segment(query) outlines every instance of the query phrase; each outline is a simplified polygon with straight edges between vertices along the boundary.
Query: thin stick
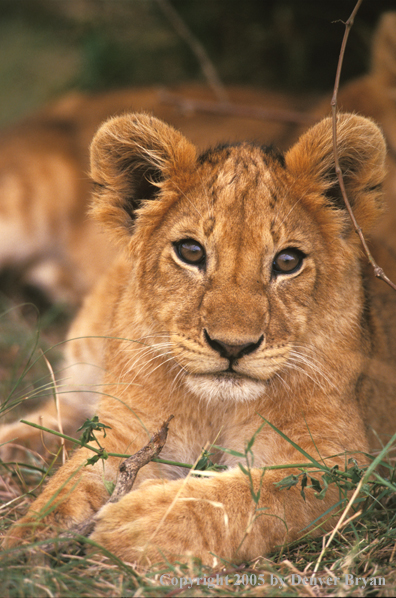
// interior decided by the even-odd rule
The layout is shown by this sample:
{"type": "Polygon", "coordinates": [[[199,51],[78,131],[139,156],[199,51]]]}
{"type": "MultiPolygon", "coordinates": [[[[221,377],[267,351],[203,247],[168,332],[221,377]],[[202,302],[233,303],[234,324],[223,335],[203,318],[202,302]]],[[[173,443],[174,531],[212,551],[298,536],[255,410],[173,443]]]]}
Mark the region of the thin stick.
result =
{"type": "Polygon", "coordinates": [[[166,16],[176,31],[180,36],[188,45],[196,57],[201,67],[203,73],[209,85],[220,102],[228,102],[229,100],[227,92],[219,76],[213,63],[209,57],[204,47],[187,26],[173,6],[168,0],[157,0],[157,3],[162,11],[166,16]]]}
{"type": "MultiPolygon", "coordinates": [[[[147,445],[121,463],[119,470],[120,474],[112,494],[109,498],[106,504],[118,502],[124,495],[131,491],[135,479],[140,468],[147,464],[154,458],[158,456],[166,442],[169,423],[174,417],[172,414],[162,425],[159,431],[154,434],[147,445]]],[[[69,531],[59,536],[59,540],[62,540],[62,550],[65,550],[65,540],[66,546],[70,545],[68,541],[73,542],[77,536],[87,537],[93,532],[96,522],[95,515],[85,521],[75,526],[69,531]]],[[[53,553],[57,548],[57,543],[50,543],[42,545],[41,548],[44,552],[53,553]]]]}
{"type": "Polygon", "coordinates": [[[348,504],[330,535],[328,540],[323,547],[315,566],[313,573],[317,573],[318,570],[323,557],[327,549],[331,543],[335,535],[342,525],[350,509],[353,505],[356,498],[359,494],[363,484],[366,480],[365,475],[360,481],[357,486],[348,504]]]}
{"type": "Polygon", "coordinates": [[[169,423],[174,417],[172,414],[163,424],[159,431],[150,439],[149,443],[133,455],[121,463],[119,470],[120,474],[113,492],[107,503],[114,503],[119,501],[121,497],[130,492],[140,468],[147,464],[152,460],[158,456],[166,442],[169,423]]]}
{"type": "Polygon", "coordinates": [[[389,450],[396,440],[396,432],[369,466],[360,480],[347,506],[332,532],[328,540],[323,547],[315,566],[313,573],[316,573],[319,569],[320,564],[326,551],[338,530],[340,529],[348,513],[359,493],[362,487],[370,477],[376,468],[381,462],[383,458],[387,455],[389,450]]]}
{"type": "Polygon", "coordinates": [[[333,94],[331,102],[332,112],[333,149],[335,164],[335,169],[344,201],[355,230],[359,237],[368,260],[373,268],[375,276],[385,282],[396,291],[396,286],[385,274],[382,268],[378,266],[373,257],[364,238],[361,227],[358,224],[355,217],[346,192],[342,171],[339,163],[337,143],[337,102],[340,79],[345,50],[350,31],[353,25],[356,14],[363,0],[358,0],[350,16],[345,24],[345,30],[340,51],[339,59],[337,67],[335,82],[333,94]]]}
{"type": "Polygon", "coordinates": [[[314,125],[319,120],[312,116],[296,111],[283,110],[277,109],[266,109],[259,106],[252,106],[229,103],[220,103],[212,101],[200,100],[186,98],[176,94],[170,93],[162,89],[158,93],[160,101],[164,103],[174,105],[182,111],[187,113],[198,112],[228,116],[249,118],[257,120],[273,121],[304,125],[314,125]]]}

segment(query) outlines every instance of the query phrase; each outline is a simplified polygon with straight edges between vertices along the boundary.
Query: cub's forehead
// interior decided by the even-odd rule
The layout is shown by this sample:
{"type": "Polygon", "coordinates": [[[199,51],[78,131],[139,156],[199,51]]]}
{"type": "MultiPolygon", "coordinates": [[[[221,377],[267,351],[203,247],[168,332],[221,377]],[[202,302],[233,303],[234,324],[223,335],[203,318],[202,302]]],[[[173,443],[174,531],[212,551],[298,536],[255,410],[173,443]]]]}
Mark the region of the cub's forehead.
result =
{"type": "Polygon", "coordinates": [[[267,147],[248,143],[220,145],[204,152],[198,158],[198,174],[201,184],[207,188],[214,202],[222,196],[223,201],[233,203],[245,200],[247,196],[255,194],[259,187],[262,194],[267,186],[271,190],[275,182],[286,171],[283,155],[279,152],[267,147]]]}
{"type": "Polygon", "coordinates": [[[198,159],[198,166],[195,179],[194,200],[201,210],[210,212],[212,216],[222,217],[226,218],[237,214],[246,222],[251,218],[264,217],[280,207],[278,203],[284,204],[286,197],[286,192],[288,176],[285,165],[283,154],[271,148],[251,143],[232,144],[220,145],[203,152],[198,159]]]}
{"type": "Polygon", "coordinates": [[[291,222],[295,211],[292,206],[297,200],[289,192],[293,185],[293,178],[287,171],[282,154],[272,149],[249,143],[221,145],[206,151],[199,156],[194,173],[183,180],[184,184],[177,185],[174,189],[178,198],[173,210],[168,214],[167,222],[173,222],[171,235],[174,239],[191,237],[205,245],[206,239],[211,238],[213,242],[230,244],[231,239],[238,240],[239,245],[248,247],[259,244],[271,245],[290,235],[290,229],[294,230],[302,227],[301,217],[297,222],[291,222]]]}
{"type": "Polygon", "coordinates": [[[232,164],[241,161],[251,158],[253,160],[261,160],[266,163],[276,163],[285,169],[285,161],[283,153],[272,146],[266,146],[261,144],[250,142],[237,142],[235,143],[225,143],[219,144],[204,151],[197,158],[199,164],[206,165],[218,166],[228,161],[232,164]]]}
{"type": "Polygon", "coordinates": [[[195,170],[173,187],[177,197],[166,217],[167,232],[165,236],[161,233],[161,237],[171,237],[173,242],[186,238],[192,238],[207,248],[211,245],[226,248],[230,252],[230,246],[237,246],[249,255],[253,252],[272,251],[272,247],[284,244],[300,245],[312,227],[311,217],[305,211],[301,185],[287,168],[282,154],[270,148],[248,143],[221,145],[206,151],[198,157],[195,170]]]}

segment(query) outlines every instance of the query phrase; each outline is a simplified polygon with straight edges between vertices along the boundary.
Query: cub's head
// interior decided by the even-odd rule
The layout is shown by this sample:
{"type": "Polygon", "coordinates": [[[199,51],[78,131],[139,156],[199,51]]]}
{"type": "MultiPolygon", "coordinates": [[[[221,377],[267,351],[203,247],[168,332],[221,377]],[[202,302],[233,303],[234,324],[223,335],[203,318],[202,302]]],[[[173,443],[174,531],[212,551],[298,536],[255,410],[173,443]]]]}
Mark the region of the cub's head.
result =
{"type": "MultiPolygon", "coordinates": [[[[284,156],[272,150],[248,143],[222,145],[201,154],[178,131],[154,118],[140,113],[111,119],[96,133],[91,150],[92,177],[96,184],[93,213],[130,253],[131,277],[122,293],[126,336],[147,333],[147,341],[164,353],[163,361],[180,368],[185,385],[198,397],[243,400],[255,399],[277,383],[287,388],[291,379],[301,378],[323,386],[328,379],[325,363],[341,352],[356,350],[363,304],[359,241],[351,225],[336,179],[333,154],[331,120],[327,118],[308,131],[284,156]]],[[[348,195],[358,222],[367,235],[381,211],[381,185],[384,178],[385,145],[381,132],[372,121],[346,113],[338,118],[338,153],[348,195]]]]}

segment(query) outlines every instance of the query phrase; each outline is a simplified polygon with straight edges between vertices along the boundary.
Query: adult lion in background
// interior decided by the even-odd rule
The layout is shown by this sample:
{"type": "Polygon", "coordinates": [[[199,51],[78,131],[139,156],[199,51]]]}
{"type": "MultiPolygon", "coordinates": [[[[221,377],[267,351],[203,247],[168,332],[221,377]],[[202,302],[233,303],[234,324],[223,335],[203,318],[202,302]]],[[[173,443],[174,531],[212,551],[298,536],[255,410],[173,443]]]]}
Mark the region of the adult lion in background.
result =
{"type": "MultiPolygon", "coordinates": [[[[209,479],[186,478],[184,469],[152,462],[139,472],[135,489],[115,504],[104,505],[108,497],[103,479],[115,481],[120,459],[109,457],[104,464],[84,465],[91,452],[80,448],[52,479],[26,515],[9,533],[8,545],[35,534],[45,535],[97,516],[92,539],[125,560],[179,558],[189,553],[212,565],[215,556],[234,562],[250,560],[298,537],[339,500],[338,489],[330,486],[323,501],[316,498],[312,488],[307,488],[305,502],[296,486],[285,491],[275,485],[285,477],[284,470],[262,470],[265,466],[301,463],[301,454],[268,424],[262,426],[264,418],[311,456],[343,469],[351,454],[362,465],[373,442],[385,441],[394,430],[396,294],[366,271],[359,240],[349,221],[335,176],[330,118],[310,129],[285,155],[248,143],[221,145],[201,153],[178,131],[151,116],[134,114],[112,119],[100,128],[91,147],[91,172],[96,188],[92,213],[119,243],[121,256],[85,304],[71,334],[101,338],[75,341],[76,358],[85,345],[96,345],[104,375],[101,381],[103,392],[98,411],[100,421],[111,427],[102,443],[108,453],[135,453],[171,413],[174,417],[162,456],[166,459],[193,463],[208,446],[214,460],[230,469],[209,479]],[[253,445],[254,461],[250,479],[237,467],[238,456],[262,425],[253,445]],[[57,508],[46,516],[46,509],[56,492],[57,508]],[[254,504],[251,485],[259,500],[254,504]]],[[[371,120],[345,113],[338,118],[338,151],[348,194],[358,222],[367,236],[381,213],[386,149],[382,133],[371,120]]],[[[396,275],[396,263],[390,255],[386,266],[391,277],[396,275]]],[[[333,525],[328,516],[321,519],[323,530],[333,525]]]]}

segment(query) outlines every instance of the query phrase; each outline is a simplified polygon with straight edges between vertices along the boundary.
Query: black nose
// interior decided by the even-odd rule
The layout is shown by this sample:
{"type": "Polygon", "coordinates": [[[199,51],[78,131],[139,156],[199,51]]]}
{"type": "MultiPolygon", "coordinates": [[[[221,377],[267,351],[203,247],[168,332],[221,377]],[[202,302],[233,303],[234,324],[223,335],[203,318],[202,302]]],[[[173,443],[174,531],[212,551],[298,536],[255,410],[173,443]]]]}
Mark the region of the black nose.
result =
{"type": "Polygon", "coordinates": [[[217,339],[212,339],[209,335],[205,329],[204,331],[205,339],[209,345],[223,357],[231,361],[234,361],[244,356],[253,352],[260,346],[262,342],[264,337],[263,335],[259,338],[257,342],[253,342],[237,344],[228,344],[221,341],[217,339]]]}

